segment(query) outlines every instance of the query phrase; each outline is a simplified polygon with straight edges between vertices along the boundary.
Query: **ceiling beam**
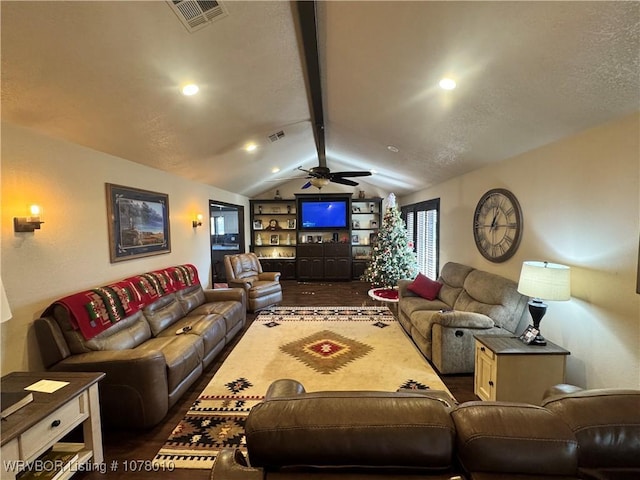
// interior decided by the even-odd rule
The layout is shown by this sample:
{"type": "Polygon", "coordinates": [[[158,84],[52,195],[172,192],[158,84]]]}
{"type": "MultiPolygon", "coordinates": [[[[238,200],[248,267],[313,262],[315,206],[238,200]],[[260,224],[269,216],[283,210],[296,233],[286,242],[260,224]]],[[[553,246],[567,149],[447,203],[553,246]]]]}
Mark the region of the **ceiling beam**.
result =
{"type": "Polygon", "coordinates": [[[299,16],[305,62],[306,66],[307,90],[313,122],[314,137],[318,154],[319,165],[326,167],[325,139],[323,105],[317,35],[316,8],[316,1],[296,1],[299,16]]]}

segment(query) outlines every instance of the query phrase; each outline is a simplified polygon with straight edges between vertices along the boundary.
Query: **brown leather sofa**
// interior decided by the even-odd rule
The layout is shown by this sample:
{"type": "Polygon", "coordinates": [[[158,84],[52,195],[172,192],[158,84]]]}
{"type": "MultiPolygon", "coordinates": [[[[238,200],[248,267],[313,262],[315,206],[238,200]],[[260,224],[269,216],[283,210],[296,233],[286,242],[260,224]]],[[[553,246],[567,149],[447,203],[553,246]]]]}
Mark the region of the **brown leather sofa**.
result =
{"type": "Polygon", "coordinates": [[[245,289],[247,299],[247,308],[250,313],[282,302],[282,288],[279,281],[281,274],[280,272],[263,272],[262,267],[258,258],[254,253],[242,253],[233,255],[225,255],[224,260],[227,281],[229,286],[245,289]]]}
{"type": "Polygon", "coordinates": [[[211,480],[315,479],[320,480],[338,478],[347,480],[425,478],[443,480],[463,479],[480,480],[577,480],[628,480],[640,478],[640,390],[579,390],[560,387],[547,398],[543,406],[502,402],[469,402],[459,405],[452,404],[441,392],[324,392],[306,393],[302,385],[292,380],[280,380],[273,383],[263,402],[252,409],[245,424],[248,459],[238,450],[226,449],[220,453],[211,472],[211,480]]]}
{"type": "Polygon", "coordinates": [[[221,350],[244,326],[246,319],[246,301],[243,289],[227,289],[205,290],[200,284],[194,266],[178,266],[129,278],[111,285],[71,295],[53,303],[35,323],[35,330],[44,365],[47,369],[57,371],[97,371],[107,373],[99,388],[103,423],[108,426],[123,427],[150,427],[160,422],[170,408],[200,376],[221,350]],[[173,275],[184,272],[193,272],[190,281],[181,282],[173,275]],[[83,311],[93,307],[95,313],[83,319],[83,311]],[[110,311],[106,304],[110,298],[115,307],[110,311]]]}

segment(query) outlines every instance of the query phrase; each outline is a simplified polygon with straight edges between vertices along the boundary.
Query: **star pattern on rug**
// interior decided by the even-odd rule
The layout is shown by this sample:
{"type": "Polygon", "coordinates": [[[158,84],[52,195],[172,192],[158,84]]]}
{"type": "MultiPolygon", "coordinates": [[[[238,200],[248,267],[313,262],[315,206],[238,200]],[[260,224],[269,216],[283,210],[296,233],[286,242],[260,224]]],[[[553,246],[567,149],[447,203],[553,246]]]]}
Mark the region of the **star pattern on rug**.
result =
{"type": "Polygon", "coordinates": [[[371,346],[328,330],[324,330],[281,346],[280,350],[320,373],[329,374],[343,367],[347,364],[366,355],[373,350],[371,346]]]}
{"type": "Polygon", "coordinates": [[[243,377],[235,380],[224,385],[232,392],[236,394],[244,390],[253,386],[253,384],[243,377]]]}
{"type": "Polygon", "coordinates": [[[373,326],[380,328],[384,328],[389,326],[389,324],[387,323],[382,322],[378,321],[378,322],[373,323],[373,326]]]}
{"type": "Polygon", "coordinates": [[[169,443],[173,446],[178,446],[189,445],[191,448],[200,446],[204,448],[221,448],[233,446],[237,446],[245,444],[245,437],[244,428],[246,415],[240,416],[209,416],[187,415],[176,427],[173,431],[169,443]]]}
{"type": "Polygon", "coordinates": [[[398,388],[403,389],[421,390],[425,390],[429,389],[429,386],[411,379],[409,379],[398,388]]]}

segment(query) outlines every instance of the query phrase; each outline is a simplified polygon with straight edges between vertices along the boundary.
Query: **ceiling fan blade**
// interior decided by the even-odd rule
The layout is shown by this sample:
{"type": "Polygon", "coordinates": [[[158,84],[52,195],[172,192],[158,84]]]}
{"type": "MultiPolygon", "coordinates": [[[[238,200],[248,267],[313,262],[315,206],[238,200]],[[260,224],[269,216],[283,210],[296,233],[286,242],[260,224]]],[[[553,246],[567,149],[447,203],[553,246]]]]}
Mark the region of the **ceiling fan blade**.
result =
{"type": "Polygon", "coordinates": [[[344,178],[338,177],[333,177],[329,180],[332,182],[350,186],[356,186],[359,184],[358,183],[344,178]]]}
{"type": "Polygon", "coordinates": [[[343,172],[336,172],[331,174],[332,176],[339,177],[357,177],[370,176],[372,172],[368,171],[345,171],[343,172]]]}
{"type": "Polygon", "coordinates": [[[301,189],[306,189],[310,187],[312,185],[310,181],[308,182],[301,187],[301,189]]]}

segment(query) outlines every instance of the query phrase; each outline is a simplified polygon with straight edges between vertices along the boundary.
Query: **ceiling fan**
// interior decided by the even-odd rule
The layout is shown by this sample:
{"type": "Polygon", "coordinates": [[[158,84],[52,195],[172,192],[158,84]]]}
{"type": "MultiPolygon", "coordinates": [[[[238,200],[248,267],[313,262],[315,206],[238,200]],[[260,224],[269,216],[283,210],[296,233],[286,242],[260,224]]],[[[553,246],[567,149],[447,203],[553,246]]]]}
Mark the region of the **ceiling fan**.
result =
{"type": "Polygon", "coordinates": [[[302,39],[307,72],[307,82],[310,105],[313,117],[314,136],[318,155],[319,165],[307,170],[299,167],[299,170],[307,173],[310,180],[302,186],[302,190],[314,186],[320,189],[331,182],[351,186],[358,186],[357,182],[347,179],[347,177],[356,177],[371,176],[371,171],[345,171],[331,173],[326,163],[322,94],[317,37],[316,8],[316,1],[302,1],[298,0],[297,5],[301,28],[302,39]]]}
{"type": "Polygon", "coordinates": [[[307,176],[311,179],[300,188],[305,189],[314,186],[320,189],[324,186],[331,182],[352,186],[358,186],[357,182],[348,179],[345,177],[359,177],[372,175],[370,171],[344,171],[331,173],[328,167],[320,165],[307,170],[300,167],[298,169],[305,172],[310,176],[307,176]]]}

